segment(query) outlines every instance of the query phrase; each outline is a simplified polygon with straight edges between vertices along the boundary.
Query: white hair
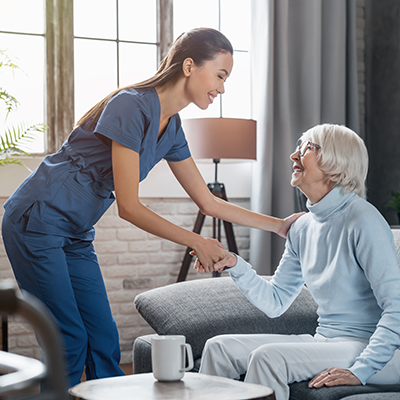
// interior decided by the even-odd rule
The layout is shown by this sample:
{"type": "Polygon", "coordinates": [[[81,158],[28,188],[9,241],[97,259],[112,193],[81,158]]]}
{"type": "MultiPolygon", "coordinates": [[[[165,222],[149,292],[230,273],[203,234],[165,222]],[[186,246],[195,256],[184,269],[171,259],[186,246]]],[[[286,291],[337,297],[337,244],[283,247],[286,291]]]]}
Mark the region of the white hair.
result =
{"type": "Polygon", "coordinates": [[[344,193],[354,192],[362,198],[366,198],[366,187],[365,182],[368,170],[368,155],[366,147],[363,140],[353,131],[345,126],[332,124],[322,124],[314,127],[305,132],[300,139],[303,141],[310,141],[320,146],[321,148],[318,153],[318,159],[320,168],[336,186],[341,186],[344,193]]]}

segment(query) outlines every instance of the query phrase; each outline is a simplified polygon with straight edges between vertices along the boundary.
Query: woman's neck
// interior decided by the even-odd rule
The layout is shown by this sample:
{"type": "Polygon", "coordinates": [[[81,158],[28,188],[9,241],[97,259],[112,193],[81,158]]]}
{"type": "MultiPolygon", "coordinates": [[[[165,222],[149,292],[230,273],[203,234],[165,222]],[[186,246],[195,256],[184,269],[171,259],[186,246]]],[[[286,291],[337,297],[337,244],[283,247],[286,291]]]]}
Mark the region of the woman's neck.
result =
{"type": "Polygon", "coordinates": [[[302,188],[301,190],[308,199],[312,205],[316,204],[317,203],[323,199],[335,186],[334,182],[329,181],[324,185],[317,188],[314,187],[309,190],[302,188]]]}
{"type": "Polygon", "coordinates": [[[173,115],[177,113],[187,106],[190,102],[185,98],[184,94],[183,81],[179,80],[176,82],[167,84],[161,87],[155,87],[159,98],[161,111],[161,121],[167,121],[173,115]]]}

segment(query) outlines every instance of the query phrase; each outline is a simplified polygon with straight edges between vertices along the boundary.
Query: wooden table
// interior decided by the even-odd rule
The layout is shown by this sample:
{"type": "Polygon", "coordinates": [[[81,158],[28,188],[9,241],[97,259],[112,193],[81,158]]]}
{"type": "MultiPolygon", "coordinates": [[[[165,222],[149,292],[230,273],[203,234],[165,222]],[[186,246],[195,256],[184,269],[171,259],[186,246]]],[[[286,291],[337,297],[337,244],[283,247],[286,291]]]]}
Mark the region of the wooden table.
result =
{"type": "Polygon", "coordinates": [[[73,400],[108,400],[112,399],[121,400],[129,399],[136,400],[175,400],[179,399],[188,400],[207,400],[211,399],[226,400],[243,400],[247,399],[258,400],[274,400],[274,395],[272,390],[264,386],[246,383],[224,378],[195,373],[186,373],[183,379],[177,382],[160,382],[155,379],[152,373],[148,373],[93,380],[81,383],[68,390],[73,400]]]}

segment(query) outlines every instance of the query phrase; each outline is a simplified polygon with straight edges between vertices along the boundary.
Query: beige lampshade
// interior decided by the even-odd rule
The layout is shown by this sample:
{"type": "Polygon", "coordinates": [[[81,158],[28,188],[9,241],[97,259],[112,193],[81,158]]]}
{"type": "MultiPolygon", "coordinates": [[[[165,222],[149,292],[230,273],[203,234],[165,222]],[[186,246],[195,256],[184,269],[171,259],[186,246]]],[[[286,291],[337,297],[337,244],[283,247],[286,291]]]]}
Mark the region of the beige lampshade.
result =
{"type": "Polygon", "coordinates": [[[246,119],[224,118],[199,118],[197,119],[188,119],[182,120],[182,126],[188,142],[191,153],[194,159],[239,159],[256,160],[256,121],[246,119]]]}

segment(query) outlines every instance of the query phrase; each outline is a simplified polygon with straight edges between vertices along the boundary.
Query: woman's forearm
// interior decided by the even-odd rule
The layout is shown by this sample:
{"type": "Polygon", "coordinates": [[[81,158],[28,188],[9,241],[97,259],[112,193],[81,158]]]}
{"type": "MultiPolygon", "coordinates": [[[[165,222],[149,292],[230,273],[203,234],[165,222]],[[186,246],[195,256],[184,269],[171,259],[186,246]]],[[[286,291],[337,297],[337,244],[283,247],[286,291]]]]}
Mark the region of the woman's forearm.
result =
{"type": "Polygon", "coordinates": [[[146,207],[138,201],[126,208],[119,206],[119,215],[122,219],[126,220],[141,229],[156,236],[166,239],[194,250],[196,255],[205,267],[208,273],[213,270],[214,263],[223,258],[222,250],[217,241],[205,238],[198,234],[185,229],[178,226],[160,216],[146,207]]]}
{"type": "Polygon", "coordinates": [[[251,211],[218,198],[214,196],[213,200],[208,202],[207,206],[203,210],[206,214],[236,224],[249,227],[273,232],[285,238],[290,225],[303,213],[295,214],[285,219],[277,218],[251,211]]]}
{"type": "Polygon", "coordinates": [[[186,160],[178,162],[170,162],[169,165],[176,178],[191,198],[197,205],[203,214],[208,215],[237,224],[254,228],[270,231],[276,233],[281,236],[285,237],[290,226],[301,214],[297,214],[285,219],[281,219],[253,212],[225,201],[213,195],[208,188],[197,167],[191,157],[186,160]]]}
{"type": "Polygon", "coordinates": [[[125,209],[121,207],[118,208],[119,216],[123,219],[131,223],[139,228],[159,237],[169,240],[184,246],[194,248],[201,238],[201,236],[195,233],[189,231],[176,225],[157,214],[139,202],[130,209],[125,209]]]}

